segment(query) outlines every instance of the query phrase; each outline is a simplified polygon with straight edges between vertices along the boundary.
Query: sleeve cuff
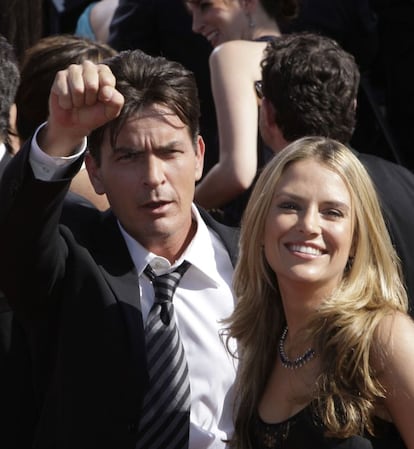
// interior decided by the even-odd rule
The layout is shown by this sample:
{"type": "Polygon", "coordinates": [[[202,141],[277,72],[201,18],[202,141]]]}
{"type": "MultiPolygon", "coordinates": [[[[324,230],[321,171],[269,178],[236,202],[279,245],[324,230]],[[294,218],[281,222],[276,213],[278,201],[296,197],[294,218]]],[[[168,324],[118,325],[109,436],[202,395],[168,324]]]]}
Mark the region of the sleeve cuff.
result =
{"type": "Polygon", "coordinates": [[[85,153],[87,146],[87,140],[85,137],[84,141],[80,147],[78,152],[70,156],[64,157],[55,157],[47,155],[39,146],[37,140],[38,131],[46,124],[44,123],[38,127],[32,139],[31,144],[29,160],[35,177],[37,179],[45,181],[57,180],[65,177],[65,174],[70,166],[80,158],[85,153]]]}

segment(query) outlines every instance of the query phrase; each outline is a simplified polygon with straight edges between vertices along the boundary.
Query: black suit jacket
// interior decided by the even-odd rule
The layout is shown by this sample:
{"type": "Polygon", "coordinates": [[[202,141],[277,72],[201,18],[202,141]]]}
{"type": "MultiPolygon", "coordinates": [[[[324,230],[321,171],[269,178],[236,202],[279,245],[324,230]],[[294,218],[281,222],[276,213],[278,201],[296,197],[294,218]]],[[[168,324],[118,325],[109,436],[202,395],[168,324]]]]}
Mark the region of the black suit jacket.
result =
{"type": "MultiPolygon", "coordinates": [[[[9,302],[0,289],[0,448],[15,449],[23,449],[31,447],[41,402],[41,391],[39,383],[34,389],[34,379],[40,380],[39,371],[34,369],[33,360],[38,367],[39,359],[36,353],[32,353],[27,334],[11,308],[9,302]]],[[[71,228],[77,229],[79,223],[77,217],[79,209],[83,209],[85,214],[93,214],[96,209],[88,200],[72,192],[68,192],[65,198],[61,220],[71,228]]],[[[5,168],[12,158],[7,152],[0,162],[0,180],[5,168]]],[[[7,264],[7,258],[3,262],[7,264]]]]}
{"type": "MultiPolygon", "coordinates": [[[[141,402],[148,382],[145,362],[143,329],[136,270],[112,212],[103,213],[91,211],[78,213],[78,223],[72,230],[59,224],[61,209],[70,179],[47,183],[34,179],[28,160],[27,144],[11,162],[5,173],[0,190],[0,251],[8,260],[7,267],[1,257],[0,278],[1,285],[28,335],[34,357],[35,387],[41,407],[34,448],[65,448],[135,449],[141,402]]],[[[220,235],[234,262],[238,244],[238,237],[235,231],[217,223],[203,212],[203,220],[220,235]]]]}
{"type": "Polygon", "coordinates": [[[404,167],[381,158],[369,154],[357,153],[357,155],[369,173],[377,190],[389,232],[394,245],[401,260],[406,285],[409,298],[410,313],[414,318],[414,202],[414,174],[404,167]]]}

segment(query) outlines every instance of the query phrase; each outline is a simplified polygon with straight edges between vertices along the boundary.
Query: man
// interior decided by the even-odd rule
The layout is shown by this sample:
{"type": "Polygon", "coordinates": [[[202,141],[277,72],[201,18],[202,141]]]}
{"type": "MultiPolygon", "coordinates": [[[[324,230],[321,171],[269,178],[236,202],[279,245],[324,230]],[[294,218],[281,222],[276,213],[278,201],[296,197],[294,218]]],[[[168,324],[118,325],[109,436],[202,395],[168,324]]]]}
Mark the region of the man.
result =
{"type": "Polygon", "coordinates": [[[5,167],[11,158],[13,151],[10,130],[14,128],[16,115],[15,104],[15,98],[20,79],[18,64],[13,48],[6,38],[0,34],[0,178],[5,167]]]}
{"type": "MultiPolygon", "coordinates": [[[[260,129],[264,140],[277,154],[289,143],[303,136],[319,135],[332,138],[346,144],[351,138],[355,124],[356,98],[359,80],[359,73],[353,57],[340,48],[336,42],[326,37],[306,33],[300,34],[285,35],[275,40],[267,47],[262,66],[262,83],[261,87],[263,96],[260,120],[260,129]]],[[[359,158],[369,172],[378,191],[391,236],[401,259],[411,307],[411,314],[414,313],[414,240],[411,233],[414,226],[414,175],[403,167],[372,155],[358,153],[359,158]]]]}
{"type": "MultiPolygon", "coordinates": [[[[39,392],[39,387],[33,388],[33,375],[37,377],[38,355],[31,352],[26,332],[18,318],[13,312],[2,290],[2,284],[0,283],[0,428],[0,447],[6,447],[10,449],[31,447],[38,407],[35,400],[39,392]]],[[[14,152],[18,147],[17,143],[18,137],[14,135],[16,127],[16,106],[15,102],[16,92],[21,84],[21,76],[16,56],[12,46],[6,39],[0,36],[0,180],[5,168],[11,160],[14,152]]],[[[78,224],[77,209],[79,205],[93,207],[86,199],[71,191],[66,197],[62,217],[63,222],[70,227],[75,229],[78,224]]],[[[35,335],[31,334],[31,340],[40,338],[41,330],[35,335]]],[[[2,263],[7,264],[7,259],[3,259],[2,263]]],[[[7,257],[1,253],[2,258],[7,257]]]]}
{"type": "MultiPolygon", "coordinates": [[[[31,383],[31,363],[25,334],[23,329],[17,321],[3,292],[0,285],[0,435],[0,447],[14,448],[29,447],[32,434],[34,417],[31,383]],[[21,431],[23,425],[25,432],[21,431]]],[[[0,180],[5,168],[12,158],[13,153],[12,134],[16,114],[14,101],[20,78],[19,70],[16,56],[12,46],[7,39],[0,35],[0,180]]],[[[0,253],[3,263],[7,263],[4,255],[0,253]]]]}
{"type": "MultiPolygon", "coordinates": [[[[365,153],[374,154],[391,161],[408,167],[400,144],[397,129],[393,127],[392,112],[388,98],[393,86],[405,84],[397,81],[391,86],[387,86],[385,81],[392,70],[396,70],[399,79],[409,80],[407,86],[411,86],[411,74],[409,69],[405,70],[401,64],[405,55],[412,55],[408,47],[402,48],[407,43],[412,41],[408,34],[399,42],[395,38],[401,31],[411,27],[401,26],[409,15],[408,7],[396,14],[398,18],[397,26],[385,40],[382,35],[383,29],[381,13],[376,10],[376,4],[383,4],[384,0],[303,0],[298,17],[289,26],[289,32],[307,31],[327,36],[338,42],[343,49],[354,56],[360,71],[361,78],[358,91],[358,106],[356,112],[356,125],[350,144],[357,148],[363,148],[365,153]],[[391,48],[393,60],[384,65],[382,60],[387,48],[391,48]],[[384,105],[387,111],[386,116],[381,112],[384,105]]],[[[413,120],[409,118],[411,107],[404,116],[408,124],[413,120]]],[[[385,0],[393,5],[401,3],[400,0],[385,0]]],[[[388,19],[394,15],[387,9],[385,15],[388,19]]],[[[414,7],[412,0],[401,0],[408,4],[414,7]]],[[[404,104],[412,103],[404,98],[404,104]]],[[[401,125],[404,119],[398,121],[401,125]]],[[[411,128],[404,125],[405,129],[411,128]]],[[[394,99],[397,95],[391,95],[394,99]]]]}
{"type": "Polygon", "coordinates": [[[385,90],[385,104],[388,118],[393,135],[399,147],[402,164],[414,172],[414,163],[412,155],[412,146],[414,135],[413,123],[414,113],[412,106],[414,99],[414,87],[412,81],[414,73],[412,62],[412,57],[414,50],[414,2],[410,0],[372,0],[373,7],[378,17],[379,38],[380,42],[378,67],[382,74],[385,90]]]}
{"type": "MultiPolygon", "coordinates": [[[[202,173],[204,144],[198,133],[199,108],[193,75],[179,64],[134,51],[124,52],[108,61],[108,65],[95,65],[88,61],[59,73],[51,90],[49,121],[10,163],[1,186],[0,247],[8,263],[2,263],[0,280],[14,308],[31,335],[46,334],[42,340],[32,340],[33,352],[42,357],[37,377],[42,391],[40,417],[33,447],[133,449],[139,447],[188,448],[220,448],[231,431],[231,388],[236,370],[220,338],[221,319],[227,317],[233,309],[234,299],[230,285],[237,246],[237,235],[230,229],[218,224],[192,204],[195,183],[202,173]],[[161,377],[170,372],[165,368],[158,374],[158,364],[163,362],[170,352],[162,351],[149,363],[153,348],[148,341],[152,331],[148,322],[157,306],[159,328],[177,323],[185,355],[179,369],[191,389],[191,409],[185,410],[173,394],[164,408],[174,408],[171,417],[186,416],[185,428],[190,427],[181,443],[176,445],[162,440],[170,431],[170,423],[164,422],[166,412],[160,408],[152,415],[143,410],[157,401],[151,397],[162,397],[164,393],[157,385],[155,373],[161,377]],[[58,224],[63,199],[71,179],[80,167],[88,134],[89,142],[86,165],[96,192],[107,195],[112,209],[104,214],[79,212],[77,228],[71,230],[58,224]],[[168,315],[171,302],[159,300],[171,287],[170,276],[164,291],[157,293],[157,280],[181,265],[184,260],[190,263],[177,288],[174,298],[175,316],[168,315]],[[143,443],[150,433],[155,444],[143,443]]],[[[176,433],[171,433],[171,442],[175,442],[176,433]]]]}

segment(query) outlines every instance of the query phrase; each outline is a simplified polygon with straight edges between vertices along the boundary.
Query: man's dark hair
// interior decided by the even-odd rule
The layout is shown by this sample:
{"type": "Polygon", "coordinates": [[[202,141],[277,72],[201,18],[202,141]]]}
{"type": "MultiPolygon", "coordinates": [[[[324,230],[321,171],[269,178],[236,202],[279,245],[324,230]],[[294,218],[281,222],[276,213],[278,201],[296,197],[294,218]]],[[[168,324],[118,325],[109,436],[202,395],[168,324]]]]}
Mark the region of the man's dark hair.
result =
{"type": "Polygon", "coordinates": [[[0,35],[0,143],[8,143],[10,113],[10,109],[15,100],[16,92],[19,84],[20,78],[18,65],[14,50],[11,45],[4,36],[0,35]]]}
{"type": "Polygon", "coordinates": [[[275,121],[287,141],[292,141],[305,136],[321,136],[333,138],[343,143],[348,143],[354,131],[356,100],[359,82],[359,71],[352,55],[348,54],[333,39],[309,33],[284,34],[268,43],[262,63],[262,93],[275,109],[275,121]]]}
{"type": "Polygon", "coordinates": [[[199,131],[199,125],[200,109],[196,82],[192,72],[184,68],[180,63],[171,61],[161,57],[152,57],[139,50],[124,51],[109,59],[105,62],[111,69],[116,79],[116,88],[125,97],[125,103],[119,116],[107,124],[93,131],[89,137],[89,151],[99,165],[100,161],[100,150],[105,133],[108,129],[111,143],[114,146],[117,137],[126,120],[140,112],[144,108],[157,104],[165,106],[175,113],[188,128],[191,138],[195,144],[199,131]]]}

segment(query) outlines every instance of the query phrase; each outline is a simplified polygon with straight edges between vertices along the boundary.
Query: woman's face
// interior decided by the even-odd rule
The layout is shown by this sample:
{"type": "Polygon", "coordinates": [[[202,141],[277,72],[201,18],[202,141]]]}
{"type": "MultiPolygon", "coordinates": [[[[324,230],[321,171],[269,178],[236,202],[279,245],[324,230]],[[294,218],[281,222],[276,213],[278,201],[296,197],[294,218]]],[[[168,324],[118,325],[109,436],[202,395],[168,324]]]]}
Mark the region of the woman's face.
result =
{"type": "Polygon", "coordinates": [[[194,32],[202,35],[215,47],[224,42],[243,38],[246,27],[248,22],[244,11],[239,0],[188,0],[186,4],[192,16],[192,28],[194,32]]]}
{"type": "Polygon", "coordinates": [[[264,242],[265,257],[277,277],[281,292],[284,286],[312,284],[312,287],[322,288],[326,293],[331,291],[340,283],[351,250],[353,238],[353,211],[349,191],[339,175],[315,160],[309,159],[295,162],[286,168],[275,190],[270,209],[265,223],[264,242]]]}

